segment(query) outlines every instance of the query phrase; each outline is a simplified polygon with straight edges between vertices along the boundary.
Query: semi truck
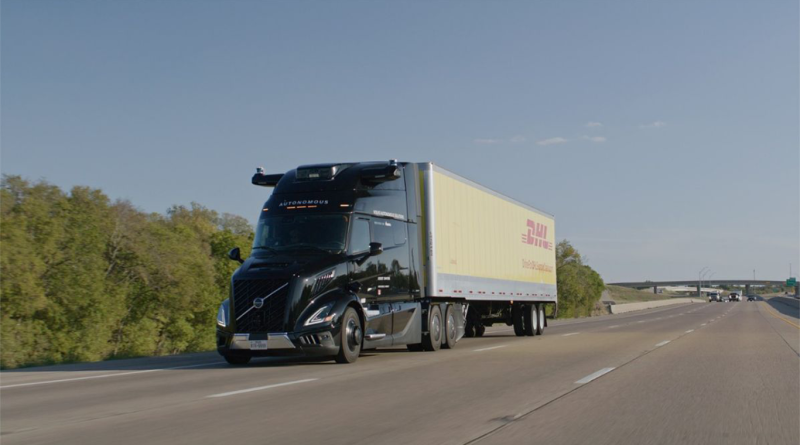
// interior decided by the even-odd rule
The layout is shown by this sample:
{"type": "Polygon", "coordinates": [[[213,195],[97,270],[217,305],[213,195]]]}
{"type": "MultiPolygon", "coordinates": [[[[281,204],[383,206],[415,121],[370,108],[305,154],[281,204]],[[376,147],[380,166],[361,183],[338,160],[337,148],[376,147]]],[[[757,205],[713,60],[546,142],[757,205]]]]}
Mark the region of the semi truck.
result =
{"type": "Polygon", "coordinates": [[[411,351],[431,351],[454,347],[463,336],[482,336],[486,326],[496,323],[512,325],[517,336],[542,335],[547,324],[546,311],[554,316],[557,312],[554,216],[516,201],[429,162],[418,163],[391,161],[303,165],[282,174],[268,174],[260,167],[250,181],[255,185],[274,188],[260,211],[250,257],[244,260],[238,247],[227,254],[240,265],[231,277],[230,296],[218,307],[216,338],[218,352],[232,365],[245,365],[255,356],[317,357],[352,364],[363,350],[404,345],[411,351]]]}

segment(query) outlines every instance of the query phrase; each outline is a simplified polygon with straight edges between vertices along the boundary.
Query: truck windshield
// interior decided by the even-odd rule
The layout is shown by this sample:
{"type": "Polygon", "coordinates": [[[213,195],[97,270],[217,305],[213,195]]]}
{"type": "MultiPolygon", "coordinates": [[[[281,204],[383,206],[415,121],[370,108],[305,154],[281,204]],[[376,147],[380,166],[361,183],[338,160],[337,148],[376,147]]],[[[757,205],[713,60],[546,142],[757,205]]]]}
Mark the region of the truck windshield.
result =
{"type": "Polygon", "coordinates": [[[334,253],[339,253],[344,250],[348,225],[348,215],[316,215],[291,215],[265,216],[260,219],[257,225],[253,249],[265,249],[279,251],[289,251],[312,250],[334,253]]]}

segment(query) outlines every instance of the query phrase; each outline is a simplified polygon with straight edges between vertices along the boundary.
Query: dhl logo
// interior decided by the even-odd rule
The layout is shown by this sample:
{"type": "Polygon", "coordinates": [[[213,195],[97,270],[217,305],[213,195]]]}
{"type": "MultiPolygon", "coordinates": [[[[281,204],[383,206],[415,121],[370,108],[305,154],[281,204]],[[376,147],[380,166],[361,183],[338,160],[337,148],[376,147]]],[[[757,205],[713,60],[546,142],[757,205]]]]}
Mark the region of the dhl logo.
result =
{"type": "Polygon", "coordinates": [[[527,232],[522,234],[522,243],[532,245],[549,250],[553,250],[553,244],[547,240],[547,232],[548,228],[546,224],[536,223],[535,221],[528,219],[527,222],[527,232]]]}

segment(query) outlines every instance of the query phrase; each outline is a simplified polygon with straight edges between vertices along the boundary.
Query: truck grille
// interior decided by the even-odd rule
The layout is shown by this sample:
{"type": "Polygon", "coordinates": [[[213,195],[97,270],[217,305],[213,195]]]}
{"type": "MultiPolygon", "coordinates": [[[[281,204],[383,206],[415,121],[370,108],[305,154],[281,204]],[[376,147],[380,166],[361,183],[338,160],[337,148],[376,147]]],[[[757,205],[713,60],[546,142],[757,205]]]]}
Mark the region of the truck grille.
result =
{"type": "Polygon", "coordinates": [[[262,280],[234,280],[234,290],[233,294],[234,306],[233,317],[237,318],[242,314],[246,314],[241,318],[235,321],[236,332],[246,333],[259,332],[285,332],[285,312],[289,287],[286,279],[266,279],[262,280]],[[255,298],[265,298],[263,305],[260,309],[252,308],[255,298]]]}

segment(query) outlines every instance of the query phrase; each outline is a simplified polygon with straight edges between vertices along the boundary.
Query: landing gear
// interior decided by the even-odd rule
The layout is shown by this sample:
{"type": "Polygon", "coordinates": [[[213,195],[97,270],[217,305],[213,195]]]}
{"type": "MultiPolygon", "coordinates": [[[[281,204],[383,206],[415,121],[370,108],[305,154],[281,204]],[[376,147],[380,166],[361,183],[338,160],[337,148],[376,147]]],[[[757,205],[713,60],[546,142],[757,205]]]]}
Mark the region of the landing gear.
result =
{"type": "Polygon", "coordinates": [[[474,308],[469,307],[467,313],[465,323],[465,332],[464,337],[471,338],[476,336],[476,328],[479,323],[479,317],[476,312],[474,308]]]}
{"type": "Polygon", "coordinates": [[[340,346],[339,351],[335,359],[337,363],[352,363],[356,361],[360,353],[363,339],[363,333],[360,320],[356,312],[352,307],[348,307],[345,311],[342,320],[342,325],[340,335],[340,346]]]}

